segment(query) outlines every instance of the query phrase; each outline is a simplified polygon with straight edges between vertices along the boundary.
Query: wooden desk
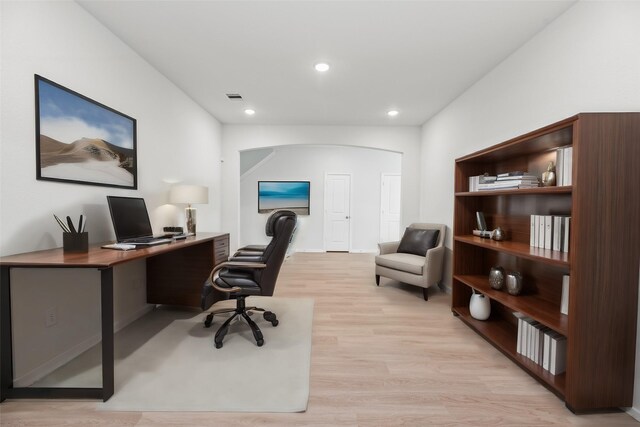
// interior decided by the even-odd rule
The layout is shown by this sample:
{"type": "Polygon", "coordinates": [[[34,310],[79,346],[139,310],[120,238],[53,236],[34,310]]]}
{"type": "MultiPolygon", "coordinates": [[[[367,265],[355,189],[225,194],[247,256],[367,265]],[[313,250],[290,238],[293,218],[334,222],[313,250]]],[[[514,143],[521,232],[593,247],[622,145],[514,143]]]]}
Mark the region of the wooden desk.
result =
{"type": "Polygon", "coordinates": [[[61,248],[0,257],[0,402],[8,398],[92,398],[108,400],[114,393],[114,351],[113,266],[146,258],[147,270],[147,303],[199,307],[202,286],[212,268],[216,265],[227,260],[229,253],[229,235],[225,233],[199,233],[184,240],[137,250],[121,251],[100,248],[100,245],[92,245],[87,253],[65,254],[61,248]],[[13,363],[10,271],[14,268],[88,268],[101,270],[101,320],[102,342],[102,388],[13,387],[13,363]]]}

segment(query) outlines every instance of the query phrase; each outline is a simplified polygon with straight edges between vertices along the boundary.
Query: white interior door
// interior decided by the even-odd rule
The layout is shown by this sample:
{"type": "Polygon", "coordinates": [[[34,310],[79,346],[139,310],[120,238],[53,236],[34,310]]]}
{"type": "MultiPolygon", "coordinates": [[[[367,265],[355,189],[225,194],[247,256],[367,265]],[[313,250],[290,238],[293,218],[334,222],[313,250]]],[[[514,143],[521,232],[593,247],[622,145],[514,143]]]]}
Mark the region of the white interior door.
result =
{"type": "Polygon", "coordinates": [[[325,176],[325,209],[324,232],[324,245],[326,251],[349,251],[350,247],[350,197],[351,174],[332,174],[327,173],[325,176]]]}
{"type": "Polygon", "coordinates": [[[401,198],[401,174],[393,174],[383,173],[381,177],[381,203],[380,226],[380,242],[398,241],[400,237],[400,220],[401,198]]]}

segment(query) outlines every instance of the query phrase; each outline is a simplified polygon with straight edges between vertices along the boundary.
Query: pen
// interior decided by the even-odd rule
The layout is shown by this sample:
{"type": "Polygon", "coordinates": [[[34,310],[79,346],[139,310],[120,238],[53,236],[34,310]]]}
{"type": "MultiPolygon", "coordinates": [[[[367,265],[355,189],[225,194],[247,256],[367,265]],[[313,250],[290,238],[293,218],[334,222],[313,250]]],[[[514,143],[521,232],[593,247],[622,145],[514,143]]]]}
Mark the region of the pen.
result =
{"type": "Polygon", "coordinates": [[[69,228],[54,214],[55,215],[53,215],[56,220],[60,226],[63,230],[65,232],[70,232],[69,228]]]}
{"type": "Polygon", "coordinates": [[[67,223],[69,227],[69,229],[72,233],[76,233],[76,230],[74,226],[70,217],[71,216],[67,216],[67,223]]]}
{"type": "Polygon", "coordinates": [[[82,233],[83,231],[83,216],[81,213],[78,225],[78,233],[82,233]]]}

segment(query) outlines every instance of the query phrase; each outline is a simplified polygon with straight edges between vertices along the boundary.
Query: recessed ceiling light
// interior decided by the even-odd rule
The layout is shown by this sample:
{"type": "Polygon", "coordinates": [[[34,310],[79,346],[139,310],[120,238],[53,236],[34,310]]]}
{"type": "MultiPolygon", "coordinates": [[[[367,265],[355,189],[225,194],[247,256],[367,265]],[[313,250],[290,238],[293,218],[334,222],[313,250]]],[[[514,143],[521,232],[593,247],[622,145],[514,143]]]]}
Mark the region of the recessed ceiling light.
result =
{"type": "Polygon", "coordinates": [[[244,110],[245,114],[246,114],[251,116],[255,114],[255,110],[251,109],[246,109],[244,110]]]}
{"type": "Polygon", "coordinates": [[[325,72],[329,70],[330,66],[326,63],[316,63],[314,67],[316,71],[321,72],[325,72]]]}
{"type": "Polygon", "coordinates": [[[391,110],[387,112],[388,116],[393,117],[397,116],[399,113],[399,111],[395,110],[391,110]]]}

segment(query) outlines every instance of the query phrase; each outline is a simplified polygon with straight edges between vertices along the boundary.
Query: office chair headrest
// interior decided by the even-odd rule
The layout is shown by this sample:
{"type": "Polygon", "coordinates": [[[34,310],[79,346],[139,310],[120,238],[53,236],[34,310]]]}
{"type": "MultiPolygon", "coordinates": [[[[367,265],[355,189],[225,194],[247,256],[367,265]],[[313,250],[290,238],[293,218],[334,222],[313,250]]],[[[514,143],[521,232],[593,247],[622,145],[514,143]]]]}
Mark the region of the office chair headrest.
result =
{"type": "Polygon", "coordinates": [[[282,217],[293,217],[294,221],[298,220],[297,219],[297,215],[293,212],[288,210],[276,210],[271,214],[267,220],[265,228],[265,232],[268,237],[273,237],[275,229],[275,225],[278,219],[282,217]]]}

